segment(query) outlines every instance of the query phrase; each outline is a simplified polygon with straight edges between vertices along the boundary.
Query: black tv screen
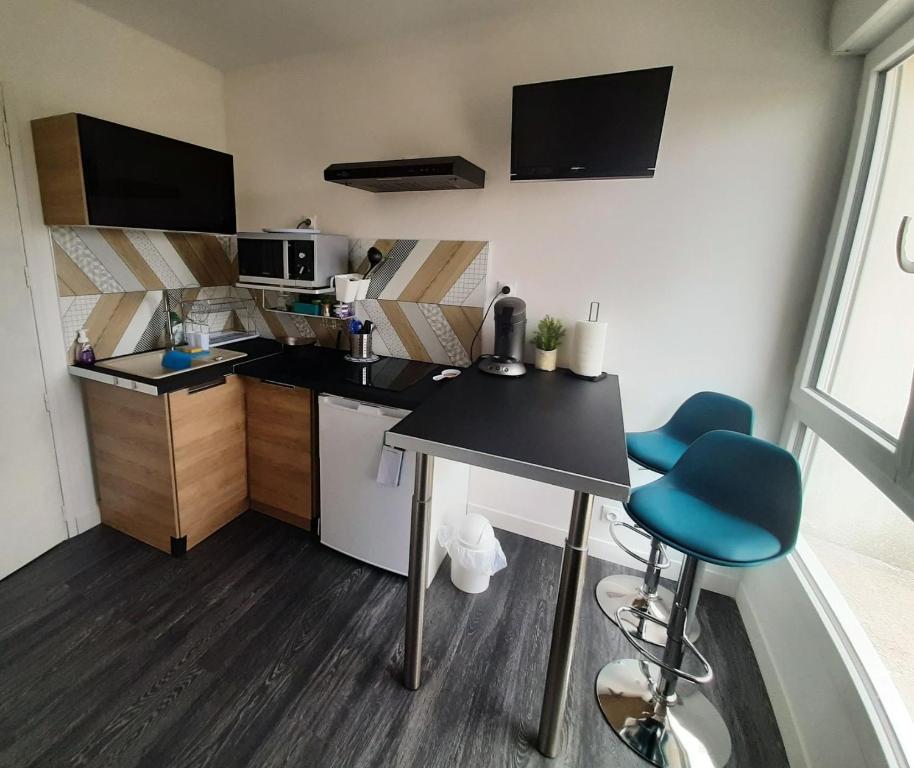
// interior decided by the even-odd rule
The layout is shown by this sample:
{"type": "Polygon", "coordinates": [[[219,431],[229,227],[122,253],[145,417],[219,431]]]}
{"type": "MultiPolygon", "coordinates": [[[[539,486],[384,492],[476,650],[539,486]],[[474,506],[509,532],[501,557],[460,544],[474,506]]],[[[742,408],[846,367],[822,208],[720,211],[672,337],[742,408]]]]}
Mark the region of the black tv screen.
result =
{"type": "Polygon", "coordinates": [[[515,86],[513,92],[511,164],[511,180],[592,179],[638,177],[653,177],[655,170],[673,68],[669,66],[657,68],[515,86]]]}

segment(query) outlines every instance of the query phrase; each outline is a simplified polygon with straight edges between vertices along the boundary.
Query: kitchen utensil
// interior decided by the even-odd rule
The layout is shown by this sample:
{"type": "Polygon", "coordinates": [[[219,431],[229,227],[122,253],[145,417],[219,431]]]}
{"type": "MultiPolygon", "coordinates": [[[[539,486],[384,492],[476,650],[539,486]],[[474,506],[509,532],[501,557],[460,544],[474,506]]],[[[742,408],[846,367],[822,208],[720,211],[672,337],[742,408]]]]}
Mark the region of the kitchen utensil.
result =
{"type": "Polygon", "coordinates": [[[370,266],[364,277],[368,279],[375,270],[385,259],[385,258],[381,251],[372,245],[367,252],[367,256],[370,266]]]}
{"type": "Polygon", "coordinates": [[[355,318],[350,321],[350,325],[349,327],[350,333],[358,334],[362,329],[362,322],[355,318]]]}
{"type": "Polygon", "coordinates": [[[438,374],[432,377],[433,381],[439,381],[448,379],[455,378],[461,374],[461,371],[457,369],[444,369],[438,374]]]}

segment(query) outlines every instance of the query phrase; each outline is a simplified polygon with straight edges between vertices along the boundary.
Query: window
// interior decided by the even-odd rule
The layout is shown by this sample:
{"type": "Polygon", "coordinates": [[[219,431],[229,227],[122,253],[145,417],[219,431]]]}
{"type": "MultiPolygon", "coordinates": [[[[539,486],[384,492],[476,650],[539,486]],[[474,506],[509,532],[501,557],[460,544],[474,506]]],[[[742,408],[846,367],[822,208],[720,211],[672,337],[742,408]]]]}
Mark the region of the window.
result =
{"type": "Polygon", "coordinates": [[[888,72],[891,99],[885,125],[885,146],[873,162],[871,207],[856,233],[859,256],[850,266],[842,287],[838,310],[833,320],[816,386],[852,413],[859,415],[891,440],[898,440],[908,405],[914,359],[914,277],[900,268],[897,259],[898,236],[905,218],[914,214],[914,62],[909,60],[888,72]]]}
{"type": "Polygon", "coordinates": [[[914,623],[914,522],[827,443],[810,432],[804,484],[804,510],[801,533],[839,591],[882,660],[910,716],[914,716],[914,645],[909,637],[914,623]]]}
{"type": "Polygon", "coordinates": [[[914,645],[909,640],[914,618],[914,269],[901,255],[914,256],[914,196],[914,20],[866,57],[861,98],[845,179],[826,260],[792,392],[783,441],[798,454],[804,477],[804,515],[797,557],[816,581],[821,604],[827,606],[850,659],[863,678],[890,746],[901,765],[914,761],[914,726],[914,645]]]}

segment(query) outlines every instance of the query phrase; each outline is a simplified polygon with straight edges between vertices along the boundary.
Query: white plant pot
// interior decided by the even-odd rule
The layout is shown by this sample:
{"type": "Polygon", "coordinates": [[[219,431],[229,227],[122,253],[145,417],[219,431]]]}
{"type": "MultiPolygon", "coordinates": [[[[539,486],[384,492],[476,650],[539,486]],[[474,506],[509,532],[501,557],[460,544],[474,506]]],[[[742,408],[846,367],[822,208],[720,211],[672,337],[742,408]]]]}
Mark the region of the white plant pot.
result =
{"type": "Polygon", "coordinates": [[[545,371],[554,371],[556,368],[556,364],[557,350],[542,350],[538,348],[535,351],[535,367],[540,370],[545,371]]]}

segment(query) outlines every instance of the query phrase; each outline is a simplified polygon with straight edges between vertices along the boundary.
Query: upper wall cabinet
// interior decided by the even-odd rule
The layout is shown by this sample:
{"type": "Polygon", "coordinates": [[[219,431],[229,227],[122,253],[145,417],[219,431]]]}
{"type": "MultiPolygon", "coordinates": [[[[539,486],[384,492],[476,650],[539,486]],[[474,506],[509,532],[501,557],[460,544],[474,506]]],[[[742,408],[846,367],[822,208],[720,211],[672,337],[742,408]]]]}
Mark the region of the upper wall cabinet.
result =
{"type": "Polygon", "coordinates": [[[222,233],[235,233],[236,229],[232,155],[80,114],[70,113],[31,121],[44,218],[47,225],[75,225],[222,233]]]}

